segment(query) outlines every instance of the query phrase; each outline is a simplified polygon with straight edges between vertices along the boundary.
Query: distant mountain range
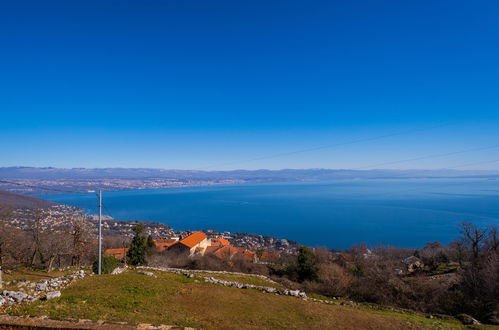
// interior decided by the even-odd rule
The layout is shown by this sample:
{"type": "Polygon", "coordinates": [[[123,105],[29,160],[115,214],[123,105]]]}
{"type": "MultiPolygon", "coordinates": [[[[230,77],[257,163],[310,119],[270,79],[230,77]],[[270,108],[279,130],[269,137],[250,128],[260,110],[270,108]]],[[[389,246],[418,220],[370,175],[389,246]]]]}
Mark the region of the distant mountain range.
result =
{"type": "Polygon", "coordinates": [[[226,180],[265,181],[322,180],[355,179],[384,179],[407,178],[440,178],[499,177],[499,170],[454,170],[450,169],[432,170],[395,170],[387,169],[365,170],[318,169],[246,170],[214,171],[180,170],[141,168],[74,168],[70,169],[47,167],[43,168],[31,167],[0,167],[0,179],[8,180],[13,179],[20,180],[24,179],[45,180],[70,179],[76,180],[95,179],[140,179],[169,178],[183,180],[226,180]]]}

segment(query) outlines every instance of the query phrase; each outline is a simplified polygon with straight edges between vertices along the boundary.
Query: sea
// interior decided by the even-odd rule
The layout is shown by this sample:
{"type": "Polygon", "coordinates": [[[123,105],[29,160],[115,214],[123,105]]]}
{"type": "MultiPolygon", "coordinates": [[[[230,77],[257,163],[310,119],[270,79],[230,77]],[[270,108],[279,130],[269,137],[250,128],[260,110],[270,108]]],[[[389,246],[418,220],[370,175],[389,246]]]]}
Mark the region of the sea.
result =
{"type": "MultiPolygon", "coordinates": [[[[138,190],[108,191],[103,192],[104,214],[113,216],[116,220],[139,220],[165,223],[177,230],[191,230],[212,229],[222,232],[232,232],[251,233],[293,240],[308,246],[342,249],[364,243],[371,247],[386,246],[396,246],[410,248],[418,248],[433,240],[446,244],[459,237],[459,223],[470,222],[482,227],[499,224],[499,180],[482,178],[466,179],[343,180],[332,182],[298,182],[219,185],[138,190]]],[[[53,201],[81,207],[89,214],[97,214],[97,199],[95,193],[82,194],[68,194],[44,195],[40,197],[53,201]]]]}

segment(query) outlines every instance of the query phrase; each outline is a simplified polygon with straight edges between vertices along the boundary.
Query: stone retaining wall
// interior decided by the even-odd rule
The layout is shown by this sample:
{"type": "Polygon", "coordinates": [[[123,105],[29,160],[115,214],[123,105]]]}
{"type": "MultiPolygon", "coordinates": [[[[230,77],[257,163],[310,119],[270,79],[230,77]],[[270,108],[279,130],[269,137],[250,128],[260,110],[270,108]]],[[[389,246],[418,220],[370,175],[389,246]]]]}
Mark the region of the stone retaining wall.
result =
{"type": "Polygon", "coordinates": [[[66,287],[73,282],[86,276],[85,270],[77,270],[74,274],[49,279],[45,279],[38,282],[25,281],[11,282],[4,282],[5,285],[12,284],[17,284],[18,291],[10,290],[5,290],[0,293],[0,307],[9,307],[15,304],[18,304],[26,302],[32,302],[42,298],[49,299],[55,298],[60,296],[60,290],[66,287]]]}

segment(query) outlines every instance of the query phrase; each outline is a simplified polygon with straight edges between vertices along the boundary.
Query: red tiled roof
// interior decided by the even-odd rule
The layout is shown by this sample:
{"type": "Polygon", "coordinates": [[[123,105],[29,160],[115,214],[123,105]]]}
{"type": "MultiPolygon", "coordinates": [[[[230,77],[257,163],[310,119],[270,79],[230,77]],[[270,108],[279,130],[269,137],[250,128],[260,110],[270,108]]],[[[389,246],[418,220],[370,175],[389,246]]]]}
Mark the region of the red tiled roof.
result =
{"type": "Polygon", "coordinates": [[[177,240],[173,239],[159,239],[154,242],[156,247],[159,251],[164,251],[164,250],[177,242],[177,240]]]}
{"type": "Polygon", "coordinates": [[[121,249],[106,249],[108,250],[104,251],[104,254],[111,255],[124,254],[128,252],[128,248],[123,248],[121,249]]]}
{"type": "Polygon", "coordinates": [[[262,261],[271,262],[275,262],[279,260],[280,256],[278,253],[272,252],[263,251],[260,257],[258,258],[262,261]]]}
{"type": "Polygon", "coordinates": [[[190,248],[191,248],[198,244],[202,241],[207,238],[207,237],[208,236],[201,232],[194,232],[194,233],[179,241],[179,243],[180,243],[190,248]]]}
{"type": "Polygon", "coordinates": [[[205,255],[212,255],[218,258],[223,259],[231,259],[235,258],[244,259],[248,261],[255,261],[256,252],[248,250],[243,248],[227,245],[221,247],[215,246],[211,246],[206,249],[205,255]]]}
{"type": "Polygon", "coordinates": [[[205,255],[212,254],[217,250],[220,249],[220,246],[208,246],[205,251],[205,255]]]}
{"type": "Polygon", "coordinates": [[[223,238],[212,238],[211,241],[211,245],[214,246],[223,246],[230,245],[230,242],[227,240],[223,238]]]}

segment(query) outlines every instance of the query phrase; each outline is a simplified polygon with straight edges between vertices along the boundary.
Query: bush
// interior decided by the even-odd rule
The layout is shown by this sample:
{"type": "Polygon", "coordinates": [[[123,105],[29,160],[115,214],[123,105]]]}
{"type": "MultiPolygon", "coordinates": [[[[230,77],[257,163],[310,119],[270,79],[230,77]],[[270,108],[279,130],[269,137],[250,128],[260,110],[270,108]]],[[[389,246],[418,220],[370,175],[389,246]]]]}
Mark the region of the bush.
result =
{"type": "MultiPolygon", "coordinates": [[[[115,257],[111,256],[103,256],[102,259],[102,274],[110,274],[115,269],[119,266],[119,262],[115,257]]],[[[96,275],[98,272],[98,259],[93,263],[92,268],[93,271],[96,275]]]]}

